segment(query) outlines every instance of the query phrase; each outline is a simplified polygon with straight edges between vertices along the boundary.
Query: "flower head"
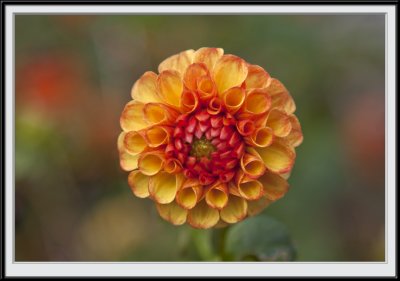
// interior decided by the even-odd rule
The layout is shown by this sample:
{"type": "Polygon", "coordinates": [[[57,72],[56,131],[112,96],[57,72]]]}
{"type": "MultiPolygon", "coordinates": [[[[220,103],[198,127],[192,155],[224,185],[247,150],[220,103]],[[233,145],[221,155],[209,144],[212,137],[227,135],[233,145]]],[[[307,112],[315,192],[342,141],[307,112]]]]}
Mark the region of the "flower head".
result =
{"type": "Polygon", "coordinates": [[[235,55],[225,55],[222,48],[202,48],[196,51],[187,50],[166,59],[158,67],[159,74],[152,72],[145,72],[134,84],[131,94],[133,100],[127,103],[122,113],[120,121],[123,130],[118,139],[121,168],[130,172],[128,182],[133,192],[137,197],[144,198],[148,197],[155,201],[160,216],[176,225],[187,223],[196,228],[209,228],[217,225],[235,223],[247,217],[258,213],[270,203],[282,197],[288,190],[287,179],[293,166],[295,158],[295,148],[302,142],[303,136],[299,122],[294,114],[295,104],[290,94],[281,82],[271,77],[261,66],[249,64],[235,55]]]}

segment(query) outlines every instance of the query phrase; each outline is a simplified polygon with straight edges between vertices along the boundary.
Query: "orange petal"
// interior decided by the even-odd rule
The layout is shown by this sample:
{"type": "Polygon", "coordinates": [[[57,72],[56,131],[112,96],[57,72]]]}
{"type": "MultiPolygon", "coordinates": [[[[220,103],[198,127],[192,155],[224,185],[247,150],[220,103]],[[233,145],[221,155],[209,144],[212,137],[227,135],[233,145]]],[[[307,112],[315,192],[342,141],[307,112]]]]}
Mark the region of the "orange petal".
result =
{"type": "Polygon", "coordinates": [[[266,172],[265,174],[258,179],[262,184],[264,187],[265,197],[271,201],[275,201],[279,199],[285,195],[289,188],[289,186],[286,180],[278,175],[271,172],[266,172]]]}
{"type": "Polygon", "coordinates": [[[197,109],[197,108],[199,104],[199,99],[195,92],[194,91],[190,91],[184,90],[181,97],[181,102],[180,107],[183,113],[190,113],[197,109]]]}
{"type": "Polygon", "coordinates": [[[120,122],[121,128],[125,131],[137,131],[146,128],[150,126],[146,121],[144,118],[144,114],[143,110],[144,108],[144,104],[134,101],[129,103],[125,106],[125,107],[121,115],[120,122]]]}
{"type": "Polygon", "coordinates": [[[127,133],[123,131],[123,132],[120,133],[118,137],[117,143],[117,147],[119,152],[123,152],[127,149],[125,149],[124,139],[127,133]]]}
{"type": "Polygon", "coordinates": [[[225,184],[220,183],[216,183],[207,190],[205,197],[206,203],[211,207],[217,209],[221,209],[226,206],[226,205],[228,201],[228,192],[227,185],[225,184]]]}
{"type": "Polygon", "coordinates": [[[291,125],[292,129],[289,134],[285,139],[288,143],[294,147],[296,147],[300,145],[303,141],[303,135],[301,127],[299,121],[296,116],[292,115],[290,115],[289,118],[291,125]]]}
{"type": "Polygon", "coordinates": [[[251,136],[245,138],[246,143],[247,143],[253,146],[260,147],[266,147],[270,145],[273,141],[274,137],[273,131],[272,129],[267,127],[262,127],[264,128],[259,128],[255,130],[251,136]]]}
{"type": "Polygon", "coordinates": [[[172,202],[168,204],[156,204],[158,212],[162,218],[168,221],[174,225],[181,225],[185,223],[186,222],[187,214],[187,210],[186,210],[182,208],[174,202],[172,202]]]}
{"type": "Polygon", "coordinates": [[[208,48],[204,47],[197,50],[194,54],[193,61],[196,62],[204,63],[210,71],[212,71],[217,61],[223,56],[224,50],[220,48],[208,48]]]}
{"type": "Polygon", "coordinates": [[[278,173],[285,173],[291,170],[294,163],[295,157],[296,156],[293,150],[288,146],[282,142],[275,140],[270,146],[263,148],[255,148],[264,162],[266,166],[270,171],[278,173]]]}
{"type": "Polygon", "coordinates": [[[260,115],[266,112],[270,109],[271,105],[271,98],[268,93],[265,89],[254,89],[249,92],[248,93],[246,98],[244,104],[243,108],[244,116],[249,116],[260,115]]]}
{"type": "Polygon", "coordinates": [[[172,132],[172,128],[167,126],[155,126],[148,129],[145,134],[147,142],[150,148],[151,147],[158,147],[169,142],[170,136],[172,132]]]}
{"type": "Polygon", "coordinates": [[[139,155],[133,155],[129,153],[122,151],[124,152],[120,152],[120,165],[123,170],[127,171],[131,171],[138,168],[138,161],[139,155]]]}
{"type": "Polygon", "coordinates": [[[228,89],[236,86],[240,86],[246,78],[248,72],[246,62],[242,59],[236,56],[230,55],[223,55],[216,63],[213,72],[213,78],[217,86],[218,92],[221,93],[225,92],[228,89]]]}
{"type": "Polygon", "coordinates": [[[255,130],[255,125],[253,121],[249,119],[243,119],[245,120],[240,120],[236,123],[236,127],[239,133],[243,136],[248,136],[252,134],[255,130]]]}
{"type": "Polygon", "coordinates": [[[142,134],[134,131],[131,131],[127,133],[126,134],[123,141],[124,142],[124,146],[129,153],[134,154],[138,154],[144,151],[147,146],[146,140],[143,138],[142,134]]]}
{"type": "Polygon", "coordinates": [[[188,50],[181,52],[166,59],[162,62],[159,64],[158,69],[159,73],[160,73],[166,70],[174,70],[178,72],[182,75],[183,75],[186,69],[189,65],[193,63],[193,60],[194,50],[188,50]]]}
{"type": "Polygon", "coordinates": [[[260,199],[247,202],[248,206],[247,212],[249,216],[253,216],[258,214],[268,206],[271,202],[270,200],[269,200],[264,196],[260,198],[260,199]]]}
{"type": "Polygon", "coordinates": [[[197,88],[199,96],[199,99],[203,101],[208,101],[214,97],[216,96],[217,92],[216,85],[208,75],[206,75],[198,78],[197,83],[197,88]]]}
{"type": "Polygon", "coordinates": [[[151,151],[153,152],[149,152],[141,154],[138,161],[138,166],[140,171],[144,174],[150,176],[157,174],[162,168],[163,167],[164,157],[163,153],[159,152],[157,152],[151,151]]]}
{"type": "Polygon", "coordinates": [[[158,75],[153,72],[149,71],[147,71],[136,81],[131,91],[131,95],[134,100],[144,103],[155,102],[155,103],[162,102],[162,101],[158,94],[156,89],[157,81],[157,76],[158,75]]]}
{"type": "Polygon", "coordinates": [[[266,126],[271,128],[274,132],[275,135],[279,137],[286,137],[290,132],[292,128],[292,126],[289,117],[286,113],[278,109],[272,109],[269,113],[266,124],[266,126]]]}
{"type": "Polygon", "coordinates": [[[149,192],[151,196],[157,203],[162,204],[167,204],[172,202],[175,198],[176,194],[182,183],[182,179],[181,179],[180,175],[175,175],[162,171],[157,174],[151,177],[149,183],[149,192]]]}
{"type": "Polygon", "coordinates": [[[245,81],[247,90],[248,89],[257,88],[265,88],[270,77],[270,75],[261,67],[257,65],[250,65],[249,63],[248,68],[248,73],[247,77],[245,81]]]}
{"type": "Polygon", "coordinates": [[[148,124],[152,125],[157,125],[173,123],[179,115],[178,112],[171,108],[163,104],[155,103],[149,103],[144,106],[143,110],[144,114],[144,118],[148,124]]]}
{"type": "Polygon", "coordinates": [[[188,211],[188,216],[187,220],[190,225],[196,228],[206,229],[212,227],[217,224],[220,218],[219,213],[219,211],[210,207],[206,204],[205,200],[202,200],[192,209],[188,211]]]}
{"type": "Polygon", "coordinates": [[[246,217],[247,213],[247,203],[245,199],[235,196],[229,196],[228,204],[220,211],[220,215],[222,220],[228,223],[235,223],[240,221],[246,217]]]}
{"type": "Polygon", "coordinates": [[[186,69],[183,80],[184,84],[188,89],[193,91],[197,89],[197,79],[203,76],[208,76],[209,74],[208,70],[206,65],[202,63],[195,63],[193,64],[192,64],[186,69]]]}
{"type": "Polygon", "coordinates": [[[293,99],[284,85],[278,80],[274,78],[270,78],[268,82],[266,89],[270,95],[272,100],[272,108],[276,108],[284,110],[286,113],[291,114],[296,110],[296,107],[294,102],[293,99]]]}
{"type": "Polygon", "coordinates": [[[143,175],[140,171],[136,170],[135,170],[131,172],[130,173],[128,177],[128,183],[134,195],[140,198],[145,198],[149,196],[149,183],[150,177],[143,175]]]}
{"type": "Polygon", "coordinates": [[[176,159],[172,158],[170,158],[166,160],[164,164],[164,170],[169,173],[176,174],[174,173],[179,173],[182,169],[182,165],[180,161],[176,159]]]}
{"type": "Polygon", "coordinates": [[[158,93],[164,102],[175,107],[179,107],[182,93],[183,89],[183,83],[180,76],[178,72],[170,70],[166,70],[161,72],[157,80],[157,89],[158,93]]]}
{"type": "Polygon", "coordinates": [[[220,99],[217,97],[215,97],[210,100],[209,105],[207,109],[207,112],[212,115],[215,115],[221,112],[222,108],[222,104],[220,99]]]}
{"type": "Polygon", "coordinates": [[[243,180],[238,186],[238,190],[241,196],[247,200],[256,200],[263,196],[264,191],[262,183],[257,180],[247,179],[243,180]]]}
{"type": "Polygon", "coordinates": [[[239,87],[234,87],[229,89],[222,94],[222,100],[225,107],[229,113],[233,114],[237,112],[241,107],[243,104],[245,100],[246,96],[244,89],[243,89],[239,87]]]}
{"type": "Polygon", "coordinates": [[[192,209],[197,203],[201,198],[203,189],[203,187],[199,185],[195,185],[197,186],[190,186],[182,187],[178,192],[176,198],[176,202],[181,206],[186,209],[192,209]]]}
{"type": "Polygon", "coordinates": [[[251,178],[256,178],[260,176],[264,173],[266,169],[263,160],[257,155],[246,152],[242,157],[240,162],[243,172],[251,178]]]}

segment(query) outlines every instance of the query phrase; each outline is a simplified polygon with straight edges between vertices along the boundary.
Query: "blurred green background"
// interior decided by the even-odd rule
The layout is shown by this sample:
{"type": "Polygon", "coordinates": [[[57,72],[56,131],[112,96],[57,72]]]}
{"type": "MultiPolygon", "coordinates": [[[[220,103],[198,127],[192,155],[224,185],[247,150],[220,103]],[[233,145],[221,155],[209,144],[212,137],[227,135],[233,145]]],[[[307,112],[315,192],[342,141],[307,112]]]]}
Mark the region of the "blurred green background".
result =
{"type": "Polygon", "coordinates": [[[124,106],[130,99],[130,89],[137,78],[147,70],[157,71],[157,64],[167,57],[183,50],[204,47],[222,47],[225,51],[239,56],[251,63],[260,65],[285,84],[296,101],[297,111],[304,133],[304,142],[297,150],[297,160],[289,181],[291,188],[284,198],[271,205],[263,212],[287,225],[296,248],[298,261],[384,261],[385,254],[385,24],[383,15],[334,15],[168,16],[45,16],[17,15],[15,19],[16,76],[15,153],[16,158],[15,215],[15,243],[16,261],[174,261],[199,259],[187,254],[184,245],[187,240],[188,226],[175,227],[159,218],[152,201],[134,198],[127,184],[127,174],[120,169],[116,141],[120,131],[119,118],[124,106]]]}

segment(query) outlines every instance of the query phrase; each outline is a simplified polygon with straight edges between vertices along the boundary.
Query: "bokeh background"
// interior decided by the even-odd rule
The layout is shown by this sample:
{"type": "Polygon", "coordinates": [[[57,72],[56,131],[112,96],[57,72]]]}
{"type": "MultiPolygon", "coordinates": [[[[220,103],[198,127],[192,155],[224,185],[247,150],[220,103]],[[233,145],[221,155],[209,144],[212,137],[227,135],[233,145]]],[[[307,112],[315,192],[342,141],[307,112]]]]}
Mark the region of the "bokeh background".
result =
{"type": "Polygon", "coordinates": [[[15,19],[16,76],[15,113],[15,260],[20,261],[176,261],[198,259],[185,253],[188,226],[175,227],[160,219],[151,201],[134,198],[127,184],[127,174],[120,169],[116,141],[120,131],[119,118],[125,103],[129,102],[131,87],[144,71],[156,71],[158,63],[169,56],[183,50],[204,47],[219,47],[252,63],[262,65],[272,76],[281,80],[290,91],[297,104],[296,114],[300,120],[305,138],[303,143],[297,150],[297,160],[290,179],[291,188],[285,197],[266,209],[265,213],[285,223],[297,248],[297,261],[383,261],[385,257],[385,26],[383,15],[310,15],[154,16],[125,15],[111,16],[75,16],[17,15],[15,19]]]}

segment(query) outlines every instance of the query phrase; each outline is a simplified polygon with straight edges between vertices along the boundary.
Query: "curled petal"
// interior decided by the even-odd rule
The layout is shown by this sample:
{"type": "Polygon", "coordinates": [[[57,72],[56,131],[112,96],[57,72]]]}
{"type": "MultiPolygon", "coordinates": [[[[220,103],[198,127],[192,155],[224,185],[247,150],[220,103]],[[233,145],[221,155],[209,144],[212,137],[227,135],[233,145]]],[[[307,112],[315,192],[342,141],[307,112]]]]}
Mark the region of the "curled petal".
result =
{"type": "Polygon", "coordinates": [[[128,103],[125,107],[121,115],[120,122],[121,127],[125,132],[130,131],[138,131],[145,128],[149,127],[150,125],[144,118],[144,104],[134,101],[129,103],[128,103]]]}
{"type": "Polygon", "coordinates": [[[253,146],[260,147],[266,147],[273,143],[274,136],[273,131],[271,128],[267,127],[262,127],[264,128],[259,128],[254,131],[251,136],[245,138],[246,143],[247,143],[253,146]]]}
{"type": "Polygon", "coordinates": [[[224,92],[228,89],[236,86],[240,86],[245,80],[248,72],[246,62],[242,59],[236,56],[232,55],[223,55],[216,63],[213,72],[213,78],[217,86],[218,92],[220,94],[224,92]]]}
{"type": "Polygon", "coordinates": [[[259,154],[268,169],[269,170],[276,173],[285,173],[291,170],[296,156],[292,148],[291,148],[283,142],[275,140],[270,146],[263,148],[255,148],[259,154]]]}
{"type": "Polygon", "coordinates": [[[124,140],[127,133],[123,131],[123,132],[120,133],[118,137],[117,143],[117,147],[119,152],[124,152],[126,150],[125,147],[124,140]]]}
{"type": "Polygon", "coordinates": [[[194,52],[195,51],[190,49],[179,53],[168,58],[159,64],[158,69],[159,73],[160,73],[166,70],[174,70],[183,75],[186,69],[189,65],[193,63],[193,58],[194,52]]]}
{"type": "Polygon", "coordinates": [[[214,97],[216,96],[217,91],[215,83],[212,80],[210,76],[206,75],[198,78],[197,83],[197,89],[199,96],[200,100],[204,101],[208,101],[214,97]]]}
{"type": "Polygon", "coordinates": [[[151,176],[156,174],[162,169],[164,161],[164,157],[163,153],[159,152],[148,152],[140,155],[138,162],[138,167],[141,172],[146,175],[151,176]]]}
{"type": "Polygon", "coordinates": [[[134,154],[138,154],[144,151],[147,146],[146,140],[144,138],[141,133],[135,131],[131,131],[127,133],[126,134],[123,140],[123,142],[124,146],[129,153],[134,154]]]}
{"type": "Polygon", "coordinates": [[[153,72],[149,71],[147,71],[137,80],[132,88],[131,93],[132,98],[137,101],[144,103],[154,102],[155,103],[162,102],[162,100],[158,94],[157,91],[157,76],[158,75],[153,72]]]}
{"type": "Polygon", "coordinates": [[[290,132],[292,128],[292,127],[289,116],[284,112],[280,110],[276,109],[272,109],[269,113],[266,124],[266,126],[270,127],[274,132],[275,135],[279,137],[286,137],[290,132]]]}
{"type": "Polygon", "coordinates": [[[257,88],[262,88],[266,87],[267,84],[269,79],[270,79],[270,75],[261,67],[257,65],[253,65],[249,64],[248,67],[248,73],[247,77],[245,81],[247,90],[248,89],[257,88]]]}
{"type": "Polygon", "coordinates": [[[262,184],[264,186],[264,190],[265,196],[268,200],[273,201],[275,201],[279,199],[285,195],[289,188],[289,186],[286,180],[280,176],[271,172],[266,172],[265,174],[258,179],[262,184]]]}
{"type": "Polygon", "coordinates": [[[248,206],[247,212],[248,214],[248,216],[253,216],[258,214],[268,206],[271,202],[270,200],[269,200],[264,196],[256,200],[249,201],[247,202],[248,206]]]}
{"type": "Polygon", "coordinates": [[[234,87],[229,89],[222,94],[222,100],[225,107],[230,114],[234,114],[240,109],[243,104],[245,100],[246,96],[244,89],[243,89],[239,87],[234,87]]]}
{"type": "Polygon", "coordinates": [[[141,118],[144,118],[147,122],[147,123],[153,126],[156,125],[167,124],[175,122],[175,121],[178,116],[178,112],[171,108],[163,104],[153,103],[149,103],[143,106],[144,117],[141,118]]]}
{"type": "Polygon", "coordinates": [[[237,129],[239,133],[243,136],[248,136],[252,134],[255,130],[255,125],[253,121],[249,119],[245,119],[243,120],[239,120],[236,124],[237,129]]]}
{"type": "Polygon", "coordinates": [[[228,204],[220,211],[220,216],[222,220],[228,223],[234,223],[238,222],[242,220],[246,217],[247,213],[247,203],[245,199],[235,196],[230,195],[232,196],[229,196],[228,204]]]}
{"type": "Polygon", "coordinates": [[[183,83],[180,77],[178,72],[170,70],[166,70],[161,72],[157,80],[157,90],[160,96],[164,102],[175,107],[179,107],[181,97],[183,89],[183,83]]]}
{"type": "Polygon", "coordinates": [[[193,91],[197,89],[197,82],[198,78],[204,76],[208,76],[209,74],[208,70],[205,64],[201,63],[193,63],[186,69],[183,80],[184,84],[188,89],[193,91]]]}
{"type": "Polygon", "coordinates": [[[130,173],[128,177],[128,183],[134,195],[140,198],[147,198],[149,195],[149,183],[150,177],[143,174],[139,171],[135,170],[131,172],[130,173]]]}
{"type": "Polygon", "coordinates": [[[199,99],[195,92],[191,91],[184,90],[184,91],[182,94],[180,106],[181,110],[185,113],[190,113],[197,109],[197,108],[199,104],[199,99]]]}
{"type": "Polygon", "coordinates": [[[176,198],[176,202],[181,206],[186,209],[191,209],[200,201],[202,194],[203,187],[199,185],[195,185],[197,186],[186,186],[181,188],[178,192],[176,198]]]}
{"type": "Polygon", "coordinates": [[[207,109],[207,112],[212,115],[216,115],[221,112],[222,108],[222,104],[220,99],[217,97],[215,97],[210,100],[209,105],[207,109]]]}
{"type": "Polygon", "coordinates": [[[263,195],[264,191],[263,186],[258,180],[246,179],[246,180],[240,183],[238,187],[238,190],[240,195],[247,200],[256,200],[260,198],[263,195]]]}
{"type": "Polygon", "coordinates": [[[196,228],[206,229],[212,227],[217,224],[220,218],[219,211],[208,206],[204,199],[202,200],[192,209],[188,211],[188,216],[187,220],[190,225],[196,228]]]}
{"type": "Polygon", "coordinates": [[[133,155],[124,151],[123,151],[121,152],[120,153],[120,165],[123,170],[127,171],[131,171],[138,168],[138,161],[139,155],[133,155]]]}
{"type": "Polygon", "coordinates": [[[224,50],[220,48],[208,48],[204,47],[197,50],[194,54],[193,61],[199,63],[204,63],[210,71],[212,71],[216,62],[223,56],[224,50]]]}
{"type": "Polygon", "coordinates": [[[156,204],[159,215],[164,219],[170,222],[174,225],[181,225],[185,223],[186,222],[187,214],[187,210],[186,210],[182,208],[174,202],[172,202],[168,204],[156,204]]]}
{"type": "Polygon", "coordinates": [[[206,201],[209,206],[216,209],[221,209],[226,206],[226,205],[228,201],[228,193],[227,184],[217,183],[212,186],[209,189],[206,193],[205,198],[206,201]]]}
{"type": "Polygon", "coordinates": [[[157,174],[151,177],[149,183],[149,192],[151,196],[157,203],[162,204],[167,204],[172,202],[175,198],[176,194],[182,183],[182,179],[181,179],[180,175],[175,175],[162,171],[157,174]]]}
{"type": "Polygon", "coordinates": [[[253,154],[247,153],[245,153],[242,157],[240,162],[242,170],[251,178],[256,178],[260,176],[264,173],[266,169],[263,160],[258,156],[253,154]]]}
{"type": "Polygon", "coordinates": [[[288,143],[288,144],[294,146],[292,147],[296,147],[298,146],[302,143],[303,139],[303,135],[301,127],[299,121],[296,116],[292,115],[290,115],[289,118],[291,125],[292,129],[289,134],[285,139],[288,143]]]}
{"type": "Polygon", "coordinates": [[[172,128],[167,126],[155,126],[150,128],[145,132],[147,142],[150,148],[151,147],[158,147],[169,142],[170,136],[172,132],[172,128]]]}
{"type": "Polygon", "coordinates": [[[180,161],[174,158],[170,158],[166,160],[164,164],[164,170],[169,173],[174,174],[179,173],[182,169],[182,165],[180,161]]]}
{"type": "Polygon", "coordinates": [[[264,89],[253,89],[248,93],[244,103],[243,110],[243,116],[247,117],[249,116],[260,115],[267,112],[270,109],[271,105],[271,98],[267,91],[264,89]]]}
{"type": "Polygon", "coordinates": [[[270,78],[268,82],[266,89],[270,95],[272,100],[272,108],[277,108],[285,111],[286,113],[291,114],[296,110],[296,107],[292,97],[284,85],[278,80],[274,78],[270,78]]]}

